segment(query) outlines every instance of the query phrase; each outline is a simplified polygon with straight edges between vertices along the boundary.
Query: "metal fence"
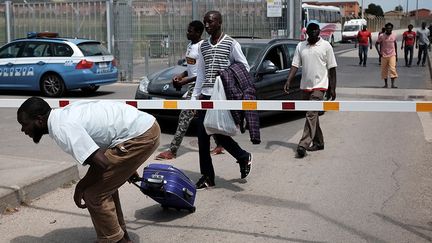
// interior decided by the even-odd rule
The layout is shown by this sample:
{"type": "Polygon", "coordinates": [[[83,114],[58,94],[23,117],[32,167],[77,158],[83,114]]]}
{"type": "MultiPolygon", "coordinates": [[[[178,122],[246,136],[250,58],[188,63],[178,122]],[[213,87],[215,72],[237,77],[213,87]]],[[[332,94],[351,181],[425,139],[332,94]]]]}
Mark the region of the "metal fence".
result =
{"type": "MultiPolygon", "coordinates": [[[[36,31],[51,31],[60,33],[60,36],[86,38],[99,40],[108,47],[119,61],[120,81],[132,81],[134,65],[142,63],[147,73],[149,61],[163,58],[169,66],[173,64],[183,57],[187,43],[186,34],[186,29],[189,22],[195,19],[202,20],[205,13],[210,10],[217,10],[222,13],[224,32],[232,36],[253,36],[263,38],[300,37],[301,23],[301,0],[282,0],[282,17],[267,17],[267,0],[123,0],[77,0],[61,2],[46,0],[42,2],[18,3],[9,1],[11,12],[10,25],[11,39],[26,37],[27,32],[36,31]]],[[[5,44],[7,40],[6,32],[6,4],[0,4],[0,44],[5,44]]],[[[367,19],[372,25],[369,30],[377,30],[385,23],[385,19],[367,19]]],[[[405,22],[401,19],[399,24],[394,26],[404,26],[405,22]]]]}

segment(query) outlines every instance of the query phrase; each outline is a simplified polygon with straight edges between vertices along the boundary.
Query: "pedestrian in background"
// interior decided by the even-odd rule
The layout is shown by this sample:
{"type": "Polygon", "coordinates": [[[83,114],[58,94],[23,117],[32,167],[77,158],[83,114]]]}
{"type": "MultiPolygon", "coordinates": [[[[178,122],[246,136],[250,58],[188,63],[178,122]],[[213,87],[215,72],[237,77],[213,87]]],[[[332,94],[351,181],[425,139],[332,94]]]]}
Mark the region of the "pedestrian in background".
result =
{"type": "MultiPolygon", "coordinates": [[[[208,11],[204,17],[204,24],[206,32],[209,34],[209,38],[202,43],[200,48],[196,84],[193,91],[192,99],[209,100],[213,92],[213,88],[218,72],[227,68],[235,62],[242,63],[249,72],[250,68],[238,42],[222,32],[222,16],[220,12],[216,11],[208,11]]],[[[198,111],[198,137],[199,153],[200,169],[202,176],[196,184],[197,189],[203,189],[215,186],[215,174],[209,150],[210,148],[210,137],[207,133],[203,124],[206,112],[205,110],[198,111]]],[[[219,144],[234,157],[239,165],[242,180],[249,175],[252,165],[252,154],[241,148],[238,143],[234,141],[232,137],[219,134],[214,134],[219,144]]]]}
{"type": "MultiPolygon", "coordinates": [[[[300,89],[303,90],[303,100],[323,100],[324,95],[327,91],[327,99],[336,100],[336,70],[337,64],[333,49],[329,42],[319,37],[320,33],[320,29],[318,23],[310,21],[307,26],[307,33],[308,39],[299,43],[296,48],[293,59],[291,68],[284,89],[286,93],[290,93],[290,85],[299,67],[302,66],[302,76],[300,85],[300,89]]],[[[306,150],[311,151],[324,150],[324,140],[322,131],[320,127],[319,118],[319,111],[307,111],[305,124],[302,137],[297,148],[297,158],[303,158],[306,154],[306,150]]]]}
{"type": "Polygon", "coordinates": [[[405,65],[408,67],[410,67],[412,63],[414,47],[414,45],[416,38],[416,32],[412,31],[414,25],[410,24],[408,26],[408,31],[405,31],[403,34],[403,38],[401,46],[401,50],[404,50],[405,65]],[[409,54],[409,59],[408,56],[408,52],[409,54]]]}
{"type": "MultiPolygon", "coordinates": [[[[199,48],[203,41],[201,37],[204,30],[204,26],[202,22],[198,20],[196,20],[189,23],[186,34],[187,38],[190,42],[187,47],[185,57],[187,66],[187,70],[174,76],[172,80],[175,87],[179,89],[184,85],[189,85],[186,95],[186,99],[190,99],[195,85],[197,70],[197,63],[199,48]]],[[[161,160],[169,160],[175,158],[178,150],[182,141],[195,114],[195,110],[182,110],[179,115],[178,125],[175,133],[170,145],[169,150],[162,152],[156,156],[156,159],[161,160]]],[[[223,149],[221,146],[218,146],[211,152],[217,154],[223,153],[223,149]]]]}
{"type": "Polygon", "coordinates": [[[429,29],[426,28],[426,22],[423,22],[421,28],[422,29],[417,30],[416,48],[418,48],[418,58],[417,65],[419,65],[421,61],[423,67],[424,66],[425,66],[428,49],[428,48],[430,45],[429,36],[430,34],[429,29]]]}
{"type": "Polygon", "coordinates": [[[107,101],[78,101],[62,108],[52,109],[46,101],[38,97],[31,97],[20,106],[17,112],[17,120],[22,126],[21,131],[33,139],[34,143],[39,143],[43,135],[47,134],[66,152],[70,154],[82,165],[90,165],[86,175],[77,183],[73,197],[76,206],[83,209],[88,208],[97,236],[97,242],[131,242],[126,227],[121,207],[118,188],[130,179],[137,176],[136,170],[146,161],[159,145],[160,129],[156,120],[152,115],[142,112],[131,106],[121,102],[107,101]]]}
{"type": "Polygon", "coordinates": [[[397,48],[396,35],[392,32],[393,28],[393,24],[387,23],[385,26],[385,33],[379,36],[375,46],[381,58],[381,77],[384,81],[383,89],[388,87],[388,76],[390,76],[391,82],[391,88],[397,88],[395,85],[395,80],[398,76],[396,69],[397,57],[397,48]]]}
{"type": "Polygon", "coordinates": [[[366,25],[363,25],[362,30],[357,33],[357,37],[359,56],[359,65],[363,65],[365,68],[367,59],[368,51],[368,46],[371,50],[372,48],[372,43],[371,32],[368,31],[366,25]]]}

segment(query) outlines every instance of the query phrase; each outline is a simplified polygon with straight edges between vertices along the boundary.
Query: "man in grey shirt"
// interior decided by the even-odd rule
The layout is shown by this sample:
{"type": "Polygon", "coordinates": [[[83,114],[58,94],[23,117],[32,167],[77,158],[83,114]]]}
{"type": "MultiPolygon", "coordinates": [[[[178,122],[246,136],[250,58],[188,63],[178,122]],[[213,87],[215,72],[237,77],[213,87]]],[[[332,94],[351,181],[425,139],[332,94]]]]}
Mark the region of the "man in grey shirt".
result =
{"type": "Polygon", "coordinates": [[[429,29],[426,28],[426,22],[423,22],[422,24],[422,28],[419,30],[417,30],[416,46],[416,50],[417,48],[419,49],[418,54],[418,58],[417,65],[421,64],[420,63],[421,60],[422,62],[422,66],[425,66],[426,59],[428,48],[430,45],[429,37],[430,33],[429,29]]]}

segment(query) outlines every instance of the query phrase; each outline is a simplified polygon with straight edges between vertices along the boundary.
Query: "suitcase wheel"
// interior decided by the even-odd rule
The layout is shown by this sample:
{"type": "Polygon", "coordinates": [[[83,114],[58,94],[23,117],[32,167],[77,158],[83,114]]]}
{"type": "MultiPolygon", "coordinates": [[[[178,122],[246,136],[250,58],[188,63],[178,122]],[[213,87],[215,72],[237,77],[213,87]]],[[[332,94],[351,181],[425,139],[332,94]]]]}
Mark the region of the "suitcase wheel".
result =
{"type": "Polygon", "coordinates": [[[193,207],[188,209],[190,213],[194,213],[196,211],[196,207],[193,207]]]}

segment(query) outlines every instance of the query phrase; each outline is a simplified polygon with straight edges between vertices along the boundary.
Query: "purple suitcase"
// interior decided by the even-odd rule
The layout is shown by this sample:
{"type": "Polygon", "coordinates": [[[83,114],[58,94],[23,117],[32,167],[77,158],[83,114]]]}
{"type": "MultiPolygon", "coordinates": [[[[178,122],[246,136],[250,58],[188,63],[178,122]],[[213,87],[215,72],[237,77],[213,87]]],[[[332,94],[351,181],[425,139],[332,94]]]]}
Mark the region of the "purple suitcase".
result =
{"type": "Polygon", "coordinates": [[[170,208],[174,208],[178,210],[182,209],[186,209],[193,213],[196,209],[194,205],[196,190],[195,184],[180,170],[171,165],[165,164],[150,164],[144,168],[143,175],[141,182],[140,189],[142,192],[161,204],[164,209],[170,208]]]}

